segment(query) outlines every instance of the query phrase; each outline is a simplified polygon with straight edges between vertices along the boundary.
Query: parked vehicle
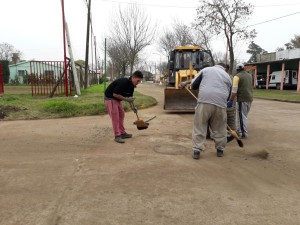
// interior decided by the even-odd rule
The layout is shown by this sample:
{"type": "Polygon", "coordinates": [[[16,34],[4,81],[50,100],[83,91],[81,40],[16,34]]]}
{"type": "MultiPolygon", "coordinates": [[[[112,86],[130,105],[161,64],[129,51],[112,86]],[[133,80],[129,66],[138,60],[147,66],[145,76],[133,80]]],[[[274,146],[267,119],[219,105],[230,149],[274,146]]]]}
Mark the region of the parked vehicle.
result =
{"type": "Polygon", "coordinates": [[[261,89],[266,87],[266,75],[257,75],[256,86],[256,88],[261,89]]]}
{"type": "MultiPolygon", "coordinates": [[[[292,87],[297,86],[298,78],[298,74],[296,70],[285,70],[284,73],[283,86],[286,87],[292,87]]],[[[270,74],[269,87],[275,87],[279,90],[280,89],[281,81],[282,71],[275,71],[270,74]]]]}
{"type": "MultiPolygon", "coordinates": [[[[169,110],[194,111],[197,102],[189,92],[180,86],[182,81],[191,81],[203,67],[213,65],[213,61],[211,53],[209,50],[202,49],[200,46],[176,46],[173,51],[170,52],[169,61],[169,73],[166,78],[167,78],[166,86],[164,92],[164,109],[169,110]]],[[[198,94],[198,90],[191,90],[197,97],[198,94]]]]}

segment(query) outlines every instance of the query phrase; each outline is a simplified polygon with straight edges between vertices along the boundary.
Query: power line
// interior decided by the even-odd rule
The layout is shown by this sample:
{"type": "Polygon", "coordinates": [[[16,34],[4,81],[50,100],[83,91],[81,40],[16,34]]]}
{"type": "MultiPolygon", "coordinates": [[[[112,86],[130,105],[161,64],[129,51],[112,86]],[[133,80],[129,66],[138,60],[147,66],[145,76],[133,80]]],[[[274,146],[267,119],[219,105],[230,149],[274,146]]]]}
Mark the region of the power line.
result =
{"type": "MultiPolygon", "coordinates": [[[[200,5],[194,6],[187,6],[169,5],[164,5],[150,4],[146,4],[136,3],[136,4],[144,6],[154,7],[169,8],[187,8],[194,9],[198,7],[200,5]]],[[[284,4],[268,5],[261,5],[255,6],[254,4],[254,7],[279,7],[286,6],[299,5],[300,3],[288,3],[284,4]]],[[[117,0],[100,0],[100,1],[116,3],[123,4],[132,4],[135,2],[130,2],[126,1],[122,2],[117,0]]]]}
{"type": "MultiPolygon", "coordinates": [[[[135,3],[135,4],[144,6],[155,7],[170,8],[187,8],[194,9],[198,7],[199,6],[186,6],[170,5],[163,5],[147,4],[135,3]]],[[[101,1],[110,2],[122,4],[134,4],[134,2],[122,2],[115,0],[99,0],[101,1]]]]}
{"type": "Polygon", "coordinates": [[[262,24],[276,20],[287,17],[297,14],[299,14],[300,12],[300,11],[298,12],[297,12],[283,16],[272,19],[258,23],[247,26],[246,27],[246,28],[262,24]]]}
{"type": "Polygon", "coordinates": [[[300,3],[288,3],[286,4],[282,4],[268,5],[259,5],[261,6],[258,5],[253,7],[275,7],[286,6],[299,5],[300,3]]]}

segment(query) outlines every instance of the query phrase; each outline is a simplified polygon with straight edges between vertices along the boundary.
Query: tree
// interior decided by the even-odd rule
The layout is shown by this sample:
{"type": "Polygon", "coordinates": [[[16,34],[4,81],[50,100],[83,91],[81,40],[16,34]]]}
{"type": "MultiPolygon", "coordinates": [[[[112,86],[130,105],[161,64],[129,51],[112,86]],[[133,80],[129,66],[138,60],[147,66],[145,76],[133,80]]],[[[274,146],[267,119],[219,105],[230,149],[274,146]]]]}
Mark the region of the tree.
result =
{"type": "Polygon", "coordinates": [[[178,20],[176,20],[173,26],[175,39],[177,43],[177,45],[182,46],[189,45],[193,45],[194,41],[191,34],[192,34],[192,30],[189,26],[178,20]]]}
{"type": "Polygon", "coordinates": [[[155,27],[151,27],[151,21],[145,12],[135,4],[129,4],[128,7],[122,10],[120,6],[117,14],[111,17],[111,24],[112,22],[109,38],[108,40],[119,44],[124,52],[126,58],[129,62],[130,68],[130,74],[132,74],[134,65],[137,61],[138,55],[143,49],[151,44],[154,39],[156,30],[155,27]]]}
{"type": "Polygon", "coordinates": [[[9,83],[10,73],[9,66],[8,68],[9,64],[9,61],[7,60],[0,60],[0,64],[2,65],[3,79],[4,83],[7,84],[9,83]]]}
{"type": "Polygon", "coordinates": [[[247,61],[250,63],[257,62],[257,54],[265,53],[266,51],[260,47],[260,46],[256,44],[253,41],[249,44],[248,49],[246,52],[250,54],[251,54],[251,56],[249,60],[247,61]]]}
{"type": "Polygon", "coordinates": [[[291,42],[284,44],[287,50],[288,49],[293,49],[294,47],[291,42]]]}
{"type": "Polygon", "coordinates": [[[11,59],[13,55],[13,53],[18,53],[20,55],[22,54],[19,50],[15,49],[16,48],[12,45],[8,43],[4,42],[0,44],[0,60],[9,60],[7,61],[11,60],[11,59]]]}
{"type": "Polygon", "coordinates": [[[225,62],[226,60],[226,54],[224,52],[216,51],[218,52],[213,52],[212,56],[213,55],[214,62],[217,63],[225,62]]]}
{"type": "Polygon", "coordinates": [[[175,36],[173,32],[168,30],[165,30],[163,34],[159,39],[158,44],[160,49],[162,49],[166,56],[168,56],[170,51],[172,51],[176,45],[176,41],[175,36]]]}
{"type": "Polygon", "coordinates": [[[294,38],[291,39],[290,42],[284,44],[285,47],[278,47],[277,46],[276,51],[283,51],[284,49],[288,50],[289,49],[300,48],[300,35],[294,35],[294,38]]]}
{"type": "Polygon", "coordinates": [[[197,34],[199,32],[197,32],[191,27],[178,20],[175,20],[170,31],[166,29],[163,34],[159,39],[159,43],[158,41],[159,48],[163,50],[166,56],[168,56],[170,51],[171,51],[177,46],[196,45],[200,45],[200,47],[202,42],[198,41],[201,40],[197,34]]]}
{"type": "Polygon", "coordinates": [[[161,75],[168,72],[168,63],[166,62],[160,62],[157,67],[158,71],[159,69],[159,74],[161,75]]]}
{"type": "Polygon", "coordinates": [[[234,54],[234,38],[238,40],[245,40],[250,38],[254,38],[256,34],[255,30],[249,31],[245,28],[245,24],[249,18],[253,13],[253,5],[245,3],[243,0],[204,0],[200,1],[200,5],[197,9],[197,25],[206,30],[212,34],[217,35],[224,34],[225,36],[229,52],[230,60],[230,74],[232,70],[235,59],[234,54]]]}
{"type": "Polygon", "coordinates": [[[278,52],[279,51],[283,51],[284,49],[284,47],[277,47],[275,51],[278,52]]]}
{"type": "Polygon", "coordinates": [[[119,76],[120,74],[123,78],[125,76],[126,72],[127,69],[130,63],[129,60],[127,52],[127,48],[125,44],[123,43],[118,43],[117,40],[111,38],[107,45],[107,54],[111,60],[112,67],[114,67],[114,71],[116,71],[119,76]]]}
{"type": "Polygon", "coordinates": [[[194,42],[194,45],[202,46],[201,47],[212,51],[211,45],[212,35],[209,31],[204,29],[201,27],[194,24],[194,28],[195,28],[192,33],[194,42]]]}
{"type": "Polygon", "coordinates": [[[78,60],[76,60],[75,63],[83,67],[85,67],[85,61],[80,59],[78,60]]]}
{"type": "Polygon", "coordinates": [[[294,35],[294,38],[292,38],[289,44],[290,44],[292,48],[300,48],[300,35],[294,35]]]}

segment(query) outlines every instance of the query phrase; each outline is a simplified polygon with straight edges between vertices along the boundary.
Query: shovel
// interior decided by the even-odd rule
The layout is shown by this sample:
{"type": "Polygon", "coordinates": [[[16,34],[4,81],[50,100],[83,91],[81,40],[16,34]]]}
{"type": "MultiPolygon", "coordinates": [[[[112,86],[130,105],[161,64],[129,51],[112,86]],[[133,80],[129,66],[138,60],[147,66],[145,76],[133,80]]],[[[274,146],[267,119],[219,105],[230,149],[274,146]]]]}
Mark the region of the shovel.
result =
{"type": "MultiPolygon", "coordinates": [[[[134,123],[137,127],[138,131],[139,130],[147,129],[149,125],[149,123],[148,122],[144,122],[144,121],[140,119],[137,113],[137,111],[135,111],[135,113],[137,117],[137,119],[134,123]]],[[[135,106],[133,102],[130,102],[131,107],[134,108],[135,108],[135,106]]],[[[151,118],[150,120],[147,121],[150,121],[152,119],[153,119],[155,118],[151,118]]]]}
{"type": "MultiPolygon", "coordinates": [[[[236,139],[237,143],[238,143],[239,147],[243,147],[244,145],[242,141],[236,132],[230,128],[228,124],[227,125],[227,129],[230,134],[231,134],[234,139],[236,139]]],[[[185,88],[197,101],[197,97],[188,89],[189,88],[185,86],[185,88]]]]}

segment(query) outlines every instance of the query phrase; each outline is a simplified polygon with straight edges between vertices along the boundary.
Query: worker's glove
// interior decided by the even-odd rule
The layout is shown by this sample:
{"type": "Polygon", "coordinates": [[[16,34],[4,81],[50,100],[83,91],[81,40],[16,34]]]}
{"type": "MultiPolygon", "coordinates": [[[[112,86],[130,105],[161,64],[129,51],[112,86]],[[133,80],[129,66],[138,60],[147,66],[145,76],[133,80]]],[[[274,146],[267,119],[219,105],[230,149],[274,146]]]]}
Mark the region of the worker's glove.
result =
{"type": "Polygon", "coordinates": [[[137,107],[136,107],[132,104],[130,104],[130,106],[131,110],[135,113],[137,113],[137,107]]]}
{"type": "Polygon", "coordinates": [[[130,103],[134,102],[135,98],[133,97],[126,97],[125,100],[130,103]]]}
{"type": "Polygon", "coordinates": [[[189,83],[187,81],[183,81],[182,83],[181,81],[181,87],[183,88],[189,83]]]}
{"type": "Polygon", "coordinates": [[[233,100],[229,100],[227,103],[227,108],[232,108],[233,106],[233,100]]]}

